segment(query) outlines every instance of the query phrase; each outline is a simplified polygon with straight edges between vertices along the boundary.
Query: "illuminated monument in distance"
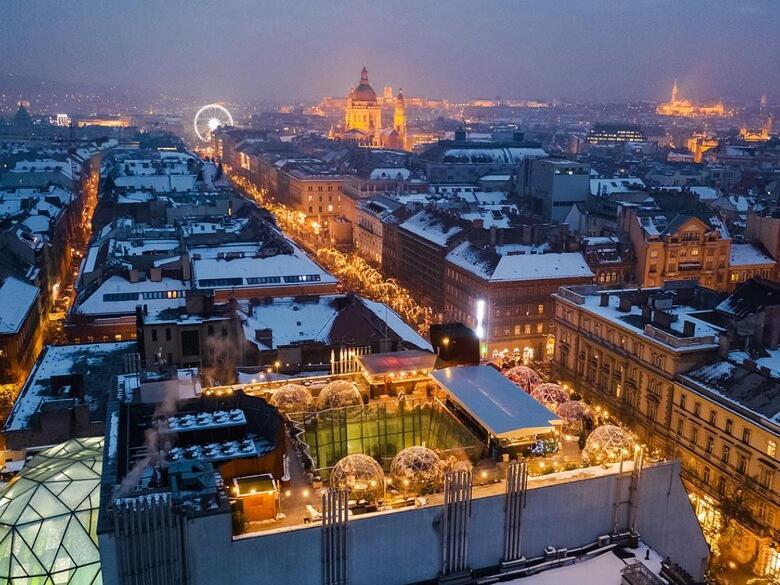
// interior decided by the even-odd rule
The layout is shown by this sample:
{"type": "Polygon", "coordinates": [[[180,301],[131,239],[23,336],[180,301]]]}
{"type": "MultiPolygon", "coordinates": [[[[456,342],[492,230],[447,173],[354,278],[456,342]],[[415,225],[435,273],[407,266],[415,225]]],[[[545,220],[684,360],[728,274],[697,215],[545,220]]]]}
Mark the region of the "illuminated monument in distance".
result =
{"type": "Polygon", "coordinates": [[[761,129],[757,131],[751,131],[747,126],[743,126],[740,130],[740,138],[748,142],[758,142],[767,141],[771,138],[774,128],[774,116],[770,113],[761,129]]]}
{"type": "Polygon", "coordinates": [[[675,80],[673,87],[670,101],[659,104],[656,110],[656,114],[667,116],[690,117],[723,117],[727,116],[731,113],[726,111],[722,101],[716,103],[711,105],[701,105],[695,104],[689,100],[679,98],[677,81],[675,80]]]}
{"type": "Polygon", "coordinates": [[[369,82],[367,67],[362,68],[359,84],[347,96],[343,131],[337,135],[340,139],[356,142],[361,146],[373,148],[387,148],[404,149],[406,142],[406,118],[404,97],[400,91],[394,102],[394,110],[393,125],[389,127],[384,127],[382,117],[383,102],[387,103],[387,87],[381,101],[369,82]]]}

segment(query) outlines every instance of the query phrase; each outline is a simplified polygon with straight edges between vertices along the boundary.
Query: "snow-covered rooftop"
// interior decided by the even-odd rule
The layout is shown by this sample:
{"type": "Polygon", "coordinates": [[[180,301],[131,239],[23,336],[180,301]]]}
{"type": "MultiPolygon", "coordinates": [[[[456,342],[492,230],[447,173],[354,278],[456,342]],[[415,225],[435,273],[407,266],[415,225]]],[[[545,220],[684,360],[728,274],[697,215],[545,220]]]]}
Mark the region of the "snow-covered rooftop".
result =
{"type": "Polygon", "coordinates": [[[425,210],[417,213],[399,226],[420,237],[438,245],[443,246],[453,237],[460,233],[464,229],[456,219],[444,219],[425,210]]]}
{"type": "Polygon", "coordinates": [[[254,256],[259,248],[259,244],[246,244],[192,249],[192,278],[198,288],[267,288],[289,285],[297,288],[325,284],[337,284],[337,279],[321,267],[307,255],[293,244],[293,254],[278,254],[266,257],[254,256]],[[221,251],[225,256],[219,257],[221,251]]]}
{"type": "Polygon", "coordinates": [[[13,277],[8,277],[0,285],[0,334],[14,334],[18,332],[37,300],[39,291],[37,287],[13,277]]]}
{"type": "Polygon", "coordinates": [[[757,247],[752,244],[736,244],[732,243],[731,248],[731,253],[730,264],[732,267],[743,266],[768,265],[774,265],[775,261],[767,254],[757,247]]]}
{"type": "Polygon", "coordinates": [[[616,193],[621,193],[637,189],[641,189],[645,187],[643,180],[637,177],[624,177],[620,178],[590,178],[590,193],[594,196],[607,196],[616,193]]]}
{"type": "MultiPolygon", "coordinates": [[[[41,354],[22,388],[4,428],[5,432],[23,430],[26,426],[31,416],[38,411],[40,405],[48,397],[52,397],[51,377],[80,373],[86,378],[84,384],[87,400],[99,410],[98,405],[104,402],[109,390],[111,376],[120,372],[112,367],[121,364],[125,354],[136,351],[136,342],[116,342],[73,345],[47,346],[41,354]],[[93,380],[101,383],[92,385],[93,380]]],[[[104,414],[96,411],[96,417],[104,414]]]]}
{"type": "Polygon", "coordinates": [[[507,244],[493,248],[481,249],[469,242],[463,242],[454,248],[446,257],[447,261],[485,280],[492,282],[561,279],[591,279],[594,275],[580,253],[543,253],[548,249],[547,245],[537,247],[519,244],[507,244]]]}
{"type": "MultiPolygon", "coordinates": [[[[640,335],[653,342],[680,351],[690,351],[716,348],[721,330],[697,315],[701,310],[693,306],[680,304],[665,310],[674,317],[669,327],[665,328],[644,318],[642,314],[642,307],[632,303],[629,309],[625,311],[619,309],[621,296],[635,294],[633,290],[587,293],[570,295],[576,289],[567,289],[562,293],[556,293],[556,297],[569,299],[576,298],[576,303],[591,313],[608,320],[614,325],[640,335]],[[685,322],[689,322],[693,325],[692,335],[684,335],[685,322]],[[607,304],[602,307],[601,300],[602,294],[607,294],[607,304]]],[[[662,289],[653,289],[660,293],[662,289]]]]}
{"type": "Polygon", "coordinates": [[[528,255],[507,255],[502,257],[491,277],[491,281],[518,281],[560,279],[578,279],[591,278],[595,276],[580,252],[567,253],[534,254],[528,255]]]}
{"type": "Polygon", "coordinates": [[[694,382],[727,403],[744,408],[760,420],[764,419],[780,425],[780,350],[773,350],[766,357],[751,360],[756,363],[744,363],[749,356],[741,351],[731,352],[726,360],[719,360],[687,372],[683,378],[694,382]],[[767,367],[768,371],[761,372],[760,367],[767,367]]]}
{"type": "MultiPolygon", "coordinates": [[[[257,345],[262,350],[268,350],[303,342],[327,344],[337,342],[332,336],[339,314],[347,308],[345,295],[323,295],[302,301],[292,297],[275,298],[272,303],[253,306],[245,301],[241,303],[244,310],[243,328],[246,338],[257,345]],[[254,332],[266,329],[272,332],[269,342],[257,340],[254,332]]],[[[356,296],[355,301],[363,306],[377,318],[377,324],[386,320],[388,330],[398,336],[402,341],[421,349],[431,350],[431,345],[406,323],[391,309],[383,304],[356,296]]],[[[369,325],[366,321],[358,322],[349,322],[350,327],[360,327],[362,331],[355,331],[355,335],[365,334],[370,337],[369,325]]]]}
{"type": "Polygon", "coordinates": [[[624,582],[622,578],[622,571],[634,563],[641,562],[650,572],[656,576],[660,575],[662,558],[659,554],[642,543],[636,550],[625,549],[620,556],[610,551],[605,552],[597,556],[589,556],[578,562],[559,567],[546,570],[517,579],[506,581],[503,585],[619,585],[624,582]],[[633,553],[634,557],[624,558],[626,553],[633,553]]]}
{"type": "Polygon", "coordinates": [[[79,299],[79,303],[74,309],[80,314],[92,316],[125,315],[134,314],[136,305],[147,305],[150,312],[158,311],[167,308],[173,308],[185,305],[185,295],[189,285],[181,280],[168,278],[163,278],[159,281],[145,280],[136,282],[132,282],[118,275],[113,275],[107,279],[93,292],[86,299],[79,299]]]}
{"type": "Polygon", "coordinates": [[[471,164],[476,163],[517,163],[528,158],[536,158],[549,156],[542,148],[528,147],[512,147],[492,146],[487,142],[484,147],[476,148],[461,148],[455,147],[445,150],[442,156],[443,162],[467,163],[471,164]]]}

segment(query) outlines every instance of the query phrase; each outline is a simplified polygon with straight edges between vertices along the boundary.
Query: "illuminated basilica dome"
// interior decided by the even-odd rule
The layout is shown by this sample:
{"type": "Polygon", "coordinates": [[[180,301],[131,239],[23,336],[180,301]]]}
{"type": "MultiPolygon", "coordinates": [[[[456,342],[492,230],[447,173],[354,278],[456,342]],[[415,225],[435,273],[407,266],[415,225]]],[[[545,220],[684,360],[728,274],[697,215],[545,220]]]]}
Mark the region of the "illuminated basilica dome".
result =
{"type": "Polygon", "coordinates": [[[351,93],[350,97],[353,102],[369,102],[376,103],[377,99],[376,93],[371,86],[368,79],[368,72],[366,67],[363,67],[359,84],[351,93]]]}

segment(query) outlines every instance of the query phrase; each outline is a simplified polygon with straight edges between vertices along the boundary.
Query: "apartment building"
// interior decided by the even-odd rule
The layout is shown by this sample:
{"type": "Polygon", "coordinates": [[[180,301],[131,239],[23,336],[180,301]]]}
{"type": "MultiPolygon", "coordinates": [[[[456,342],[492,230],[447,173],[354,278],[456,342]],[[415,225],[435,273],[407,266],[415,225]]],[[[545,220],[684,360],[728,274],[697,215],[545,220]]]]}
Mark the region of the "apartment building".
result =
{"type": "Polygon", "coordinates": [[[775,447],[780,439],[780,318],[777,284],[754,280],[742,285],[728,298],[696,285],[694,281],[671,281],[658,288],[599,292],[595,287],[563,287],[555,295],[555,364],[562,381],[628,426],[654,451],[681,458],[685,483],[713,549],[721,551],[725,562],[748,564],[757,575],[780,576],[780,561],[778,556],[779,498],[774,476],[778,461],[775,447]]]}
{"type": "Polygon", "coordinates": [[[718,290],[727,290],[730,285],[729,271],[731,244],[731,238],[727,229],[720,219],[712,213],[692,213],[656,210],[629,211],[627,220],[629,237],[634,249],[637,264],[634,273],[637,284],[646,287],[655,287],[671,280],[696,280],[703,286],[718,290]]]}
{"type": "Polygon", "coordinates": [[[554,304],[551,296],[561,285],[588,284],[593,282],[594,275],[581,253],[542,253],[547,246],[536,247],[520,244],[507,244],[499,246],[481,246],[465,241],[457,246],[447,255],[444,292],[444,320],[461,322],[481,332],[484,353],[520,351],[527,361],[544,359],[552,348],[552,319],[554,304]]]}

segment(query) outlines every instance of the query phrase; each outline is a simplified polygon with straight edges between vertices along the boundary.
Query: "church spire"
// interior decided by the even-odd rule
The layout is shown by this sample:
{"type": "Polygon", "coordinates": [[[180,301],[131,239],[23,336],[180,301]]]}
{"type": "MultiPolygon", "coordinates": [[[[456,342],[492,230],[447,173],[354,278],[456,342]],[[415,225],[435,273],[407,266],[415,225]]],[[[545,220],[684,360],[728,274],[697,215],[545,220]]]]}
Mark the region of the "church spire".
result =
{"type": "Polygon", "coordinates": [[[671,100],[672,102],[676,102],[677,101],[678,93],[678,88],[677,81],[675,78],[672,90],[671,100]]]}
{"type": "Polygon", "coordinates": [[[366,66],[362,67],[360,82],[363,83],[368,83],[368,72],[366,66]]]}

